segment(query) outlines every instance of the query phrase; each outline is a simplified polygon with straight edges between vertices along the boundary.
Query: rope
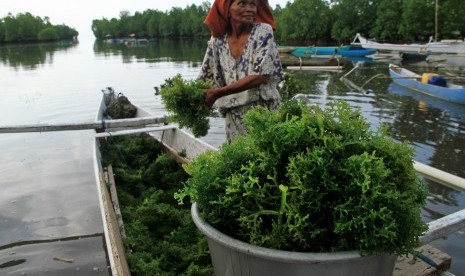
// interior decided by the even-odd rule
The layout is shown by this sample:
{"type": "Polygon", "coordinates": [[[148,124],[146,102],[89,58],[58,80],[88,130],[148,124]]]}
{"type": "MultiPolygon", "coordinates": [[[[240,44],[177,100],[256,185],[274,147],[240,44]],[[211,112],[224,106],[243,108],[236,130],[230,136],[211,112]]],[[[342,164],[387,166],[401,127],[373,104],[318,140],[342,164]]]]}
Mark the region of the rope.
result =
{"type": "MultiPolygon", "coordinates": [[[[119,155],[122,160],[122,161],[130,171],[134,171],[134,169],[128,164],[122,151],[121,152],[121,147],[120,147],[116,145],[116,149],[118,150],[119,155]]],[[[113,136],[111,132],[107,132],[109,135],[109,139],[107,139],[111,142],[109,143],[113,143],[113,138],[116,136],[113,136]]]]}
{"type": "Polygon", "coordinates": [[[428,264],[429,265],[436,269],[438,269],[438,265],[435,261],[418,251],[413,251],[413,255],[417,257],[428,264]]]}
{"type": "Polygon", "coordinates": [[[361,87],[362,88],[369,82],[376,78],[380,78],[386,76],[383,74],[378,74],[372,77],[364,83],[361,87]]]}

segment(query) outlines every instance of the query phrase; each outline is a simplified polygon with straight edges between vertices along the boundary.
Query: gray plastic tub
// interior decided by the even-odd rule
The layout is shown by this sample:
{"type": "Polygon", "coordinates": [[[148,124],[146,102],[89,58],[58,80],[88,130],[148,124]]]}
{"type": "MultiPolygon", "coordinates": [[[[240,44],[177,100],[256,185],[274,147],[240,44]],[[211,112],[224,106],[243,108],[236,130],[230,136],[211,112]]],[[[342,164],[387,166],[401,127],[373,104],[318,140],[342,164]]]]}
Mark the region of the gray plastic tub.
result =
{"type": "Polygon", "coordinates": [[[391,276],[395,265],[396,259],[396,255],[382,254],[378,255],[362,256],[356,251],[333,253],[304,253],[275,250],[251,245],[247,243],[237,240],[223,234],[212,227],[201,218],[196,204],[194,203],[191,209],[192,218],[198,229],[207,237],[213,265],[216,276],[230,276],[234,275],[249,276],[298,276],[302,275],[311,276],[337,276],[346,275],[387,276],[391,276]]]}

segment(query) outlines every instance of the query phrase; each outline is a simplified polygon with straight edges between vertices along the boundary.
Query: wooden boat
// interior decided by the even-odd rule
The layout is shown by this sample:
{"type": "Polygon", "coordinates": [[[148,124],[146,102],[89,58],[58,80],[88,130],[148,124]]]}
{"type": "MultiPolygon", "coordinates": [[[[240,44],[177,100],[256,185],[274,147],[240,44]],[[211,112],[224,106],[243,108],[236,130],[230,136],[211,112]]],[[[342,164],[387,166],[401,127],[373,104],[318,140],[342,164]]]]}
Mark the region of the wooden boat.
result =
{"type": "MultiPolygon", "coordinates": [[[[197,138],[186,131],[179,128],[174,124],[164,125],[163,120],[159,120],[160,123],[155,125],[152,124],[141,129],[115,127],[117,128],[108,128],[103,132],[96,132],[93,148],[94,154],[94,158],[93,162],[102,218],[104,226],[105,241],[111,270],[113,276],[120,275],[130,275],[128,265],[125,256],[125,250],[123,245],[119,219],[121,215],[119,212],[118,202],[113,199],[117,198],[115,188],[107,184],[112,177],[112,172],[106,172],[101,163],[100,144],[100,138],[105,137],[131,134],[142,133],[149,133],[153,138],[162,143],[167,153],[175,157],[181,163],[185,163],[189,162],[201,153],[210,150],[216,150],[216,148],[197,138]]],[[[98,111],[96,118],[96,122],[100,122],[105,119],[104,115],[108,104],[114,96],[110,93],[104,93],[98,111]]],[[[150,118],[151,114],[145,110],[137,107],[136,117],[141,118],[147,117],[150,118]]]]}
{"type": "MultiPolygon", "coordinates": [[[[194,137],[190,134],[174,125],[161,126],[151,126],[141,129],[118,130],[112,131],[110,128],[103,132],[96,133],[94,147],[94,167],[98,193],[101,209],[107,253],[111,270],[111,275],[115,276],[126,275],[130,275],[129,269],[126,261],[124,248],[118,220],[118,203],[111,199],[110,194],[115,192],[107,184],[106,175],[111,178],[113,172],[105,173],[100,161],[99,140],[100,137],[147,132],[155,139],[162,142],[169,152],[177,156],[184,162],[188,162],[194,158],[199,154],[207,150],[216,150],[215,148],[194,137]],[[187,150],[187,157],[180,156],[179,152],[187,150]]],[[[462,228],[465,224],[465,210],[463,210],[429,223],[430,230],[422,236],[421,240],[424,245],[449,233],[455,232],[462,228]]],[[[415,167],[418,172],[429,178],[459,189],[465,190],[465,180],[422,164],[415,162],[415,167]]],[[[404,271],[412,271],[410,268],[412,261],[412,257],[409,259],[404,259],[398,260],[395,271],[393,275],[398,276],[403,275],[404,271]]],[[[444,259],[444,255],[438,255],[436,249],[434,258],[430,255],[431,258],[447,270],[448,266],[444,259]]],[[[97,116],[96,121],[101,121],[107,105],[103,98],[97,116]]],[[[138,107],[137,110],[137,116],[149,116],[150,113],[138,107]]],[[[424,270],[428,265],[420,262],[421,267],[416,270],[424,270]]],[[[432,248],[424,249],[430,253],[434,251],[432,248]]],[[[112,198],[118,198],[113,193],[112,198]]]]}
{"type": "Polygon", "coordinates": [[[394,82],[400,85],[419,92],[448,101],[457,103],[461,104],[465,104],[465,86],[457,85],[447,82],[447,86],[444,87],[427,83],[421,82],[422,76],[406,69],[393,64],[389,64],[389,73],[394,82]]]}
{"type": "Polygon", "coordinates": [[[298,58],[291,55],[283,54],[280,57],[282,66],[289,70],[327,70],[332,71],[337,70],[341,70],[346,62],[347,64],[347,59],[342,57],[326,58],[298,58]]]}
{"type": "MultiPolygon", "coordinates": [[[[160,142],[172,153],[176,155],[178,159],[184,163],[188,162],[206,150],[210,149],[211,150],[216,148],[199,139],[194,137],[192,134],[182,129],[178,128],[176,124],[171,124],[165,125],[166,121],[164,117],[163,120],[159,120],[159,125],[153,125],[149,128],[144,128],[137,130],[125,128],[125,130],[116,127],[108,128],[103,132],[97,133],[95,137],[101,137],[123,135],[134,133],[138,133],[147,132],[160,142]],[[179,156],[179,152],[184,152],[184,157],[179,156]]],[[[115,97],[112,91],[106,90],[100,104],[96,119],[97,123],[105,119],[105,114],[107,106],[115,97]]],[[[136,119],[141,118],[148,118],[152,116],[149,112],[137,106],[136,105],[137,110],[136,115],[136,119]]]]}
{"type": "Polygon", "coordinates": [[[417,44],[418,43],[406,44],[380,43],[366,38],[357,33],[351,45],[360,46],[367,49],[373,49],[381,51],[390,51],[408,53],[423,53],[446,54],[465,54],[465,42],[460,40],[443,40],[439,42],[435,42],[431,37],[429,43],[417,44]]]}
{"type": "Polygon", "coordinates": [[[281,55],[281,53],[289,53],[295,50],[297,48],[294,46],[278,46],[277,49],[278,47],[278,51],[281,55]]]}
{"type": "Polygon", "coordinates": [[[345,57],[361,57],[374,54],[377,50],[369,49],[358,48],[356,49],[352,49],[351,46],[327,47],[320,47],[313,46],[309,47],[299,47],[290,53],[297,57],[307,57],[315,55],[318,56],[324,56],[339,55],[345,57]]]}
{"type": "Polygon", "coordinates": [[[343,66],[341,65],[329,66],[331,65],[325,66],[319,66],[313,65],[311,66],[289,66],[285,67],[289,70],[298,71],[339,71],[343,69],[343,66]]]}
{"type": "Polygon", "coordinates": [[[429,54],[427,53],[422,53],[404,52],[399,53],[399,54],[403,61],[425,61],[427,58],[429,54]]]}

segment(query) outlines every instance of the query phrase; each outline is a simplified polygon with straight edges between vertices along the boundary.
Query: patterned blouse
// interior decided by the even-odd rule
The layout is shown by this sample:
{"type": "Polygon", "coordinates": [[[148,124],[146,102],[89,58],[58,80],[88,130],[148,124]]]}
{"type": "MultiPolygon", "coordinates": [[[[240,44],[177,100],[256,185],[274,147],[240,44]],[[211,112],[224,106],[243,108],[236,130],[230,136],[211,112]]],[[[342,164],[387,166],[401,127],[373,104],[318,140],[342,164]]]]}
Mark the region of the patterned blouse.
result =
{"type": "Polygon", "coordinates": [[[249,75],[267,75],[269,78],[267,83],[263,84],[256,88],[251,89],[238,93],[222,97],[214,103],[221,113],[225,113],[228,109],[245,105],[259,100],[259,96],[263,101],[279,100],[280,98],[277,88],[277,84],[282,80],[283,72],[271,26],[264,23],[255,23],[248,40],[240,57],[236,59],[231,55],[227,38],[227,34],[221,37],[212,37],[209,41],[199,78],[213,81],[215,86],[222,87],[230,84],[240,79],[249,75]]]}

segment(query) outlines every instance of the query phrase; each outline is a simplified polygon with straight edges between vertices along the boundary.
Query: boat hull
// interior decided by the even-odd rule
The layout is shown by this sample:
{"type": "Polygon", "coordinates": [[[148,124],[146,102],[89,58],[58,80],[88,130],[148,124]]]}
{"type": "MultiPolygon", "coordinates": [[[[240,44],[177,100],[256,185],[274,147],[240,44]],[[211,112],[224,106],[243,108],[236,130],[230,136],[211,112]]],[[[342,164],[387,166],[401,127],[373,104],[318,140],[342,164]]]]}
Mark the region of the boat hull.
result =
{"type": "Polygon", "coordinates": [[[382,51],[388,51],[408,53],[423,53],[446,54],[465,54],[465,42],[458,41],[440,42],[432,42],[421,44],[403,44],[381,43],[376,42],[365,38],[358,33],[351,45],[355,45],[360,46],[366,49],[374,49],[382,51]],[[360,42],[355,42],[358,40],[360,42]]]}
{"type": "Polygon", "coordinates": [[[342,46],[340,47],[299,47],[292,51],[292,55],[299,57],[307,57],[313,55],[323,55],[325,56],[338,55],[346,57],[361,57],[374,54],[377,50],[369,49],[350,49],[350,46],[342,46]]]}
{"type": "MultiPolygon", "coordinates": [[[[128,133],[128,129],[123,130],[119,129],[108,129],[103,133],[96,133],[93,148],[94,153],[93,160],[95,176],[99,200],[100,210],[102,218],[106,245],[111,273],[111,275],[130,275],[129,268],[125,256],[125,249],[122,240],[122,235],[120,232],[120,223],[118,219],[121,215],[116,207],[115,198],[117,199],[116,193],[108,183],[112,182],[107,180],[112,176],[112,173],[106,172],[101,162],[100,141],[101,137],[122,135],[128,133]]],[[[146,131],[150,128],[140,129],[131,129],[129,132],[136,133],[146,132],[163,145],[167,153],[173,156],[179,163],[187,163],[191,161],[200,154],[208,150],[217,150],[216,148],[199,139],[195,138],[192,134],[173,125],[174,126],[151,126],[150,129],[159,129],[156,131],[146,131]]],[[[98,108],[96,121],[101,121],[104,117],[108,101],[104,100],[109,96],[104,94],[98,108]]],[[[136,106],[137,110],[136,117],[142,118],[151,116],[150,112],[136,106]]]]}
{"type": "Polygon", "coordinates": [[[389,73],[394,83],[422,93],[448,101],[457,103],[461,104],[465,104],[465,88],[460,86],[453,86],[449,84],[448,87],[443,87],[435,85],[424,83],[420,81],[421,76],[404,68],[402,68],[392,64],[389,64],[389,73]]]}

